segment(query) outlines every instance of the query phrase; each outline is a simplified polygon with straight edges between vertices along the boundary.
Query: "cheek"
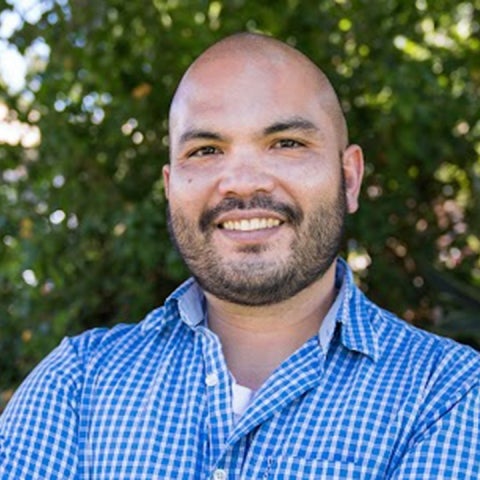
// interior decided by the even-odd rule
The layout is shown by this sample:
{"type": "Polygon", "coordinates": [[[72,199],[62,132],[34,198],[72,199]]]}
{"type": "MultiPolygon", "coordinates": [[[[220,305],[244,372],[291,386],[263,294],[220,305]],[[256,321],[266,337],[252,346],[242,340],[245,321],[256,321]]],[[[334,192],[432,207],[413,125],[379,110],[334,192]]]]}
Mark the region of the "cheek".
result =
{"type": "Polygon", "coordinates": [[[337,191],[341,183],[341,173],[340,169],[336,170],[327,167],[323,167],[318,164],[309,168],[290,172],[290,174],[285,180],[285,185],[294,185],[298,195],[305,198],[305,200],[325,197],[326,198],[330,197],[333,193],[337,191]]]}
{"type": "Polygon", "coordinates": [[[173,203],[183,210],[190,210],[194,211],[203,210],[206,206],[211,204],[218,200],[216,193],[217,183],[217,176],[215,172],[210,169],[188,168],[181,166],[177,166],[170,172],[170,192],[169,201],[173,203]]]}
{"type": "Polygon", "coordinates": [[[172,175],[170,181],[169,198],[168,200],[171,207],[172,208],[186,216],[193,217],[199,214],[199,212],[203,210],[208,199],[208,194],[205,185],[192,175],[178,176],[172,175]]]}
{"type": "Polygon", "coordinates": [[[342,180],[340,174],[324,173],[323,175],[315,177],[311,176],[306,178],[302,186],[297,189],[296,196],[300,205],[304,210],[305,213],[310,212],[315,212],[320,208],[332,208],[342,201],[344,195],[342,185],[342,180]]]}
{"type": "Polygon", "coordinates": [[[190,196],[195,194],[195,189],[200,185],[194,174],[186,169],[178,166],[175,167],[171,169],[169,185],[170,185],[170,196],[172,197],[181,199],[182,201],[189,198],[190,196]]]}

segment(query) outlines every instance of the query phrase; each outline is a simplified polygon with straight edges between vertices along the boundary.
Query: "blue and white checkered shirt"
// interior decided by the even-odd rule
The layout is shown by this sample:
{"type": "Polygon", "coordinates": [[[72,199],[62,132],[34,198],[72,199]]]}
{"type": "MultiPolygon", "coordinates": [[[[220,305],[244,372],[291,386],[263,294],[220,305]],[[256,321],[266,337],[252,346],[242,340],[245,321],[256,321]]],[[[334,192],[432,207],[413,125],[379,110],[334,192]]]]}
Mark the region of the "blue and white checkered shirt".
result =
{"type": "Polygon", "coordinates": [[[349,268],[340,260],[336,278],[343,279],[344,294],[336,315],[336,326],[326,352],[316,335],[282,364],[265,383],[238,422],[233,423],[231,381],[218,337],[204,326],[204,299],[197,285],[191,280],[182,285],[165,303],[137,325],[119,325],[111,329],[97,329],[66,340],[36,368],[13,397],[0,421],[0,478],[12,480],[54,480],[253,479],[364,479],[373,480],[480,479],[480,356],[471,349],[414,328],[374,305],[354,286],[349,268]]]}

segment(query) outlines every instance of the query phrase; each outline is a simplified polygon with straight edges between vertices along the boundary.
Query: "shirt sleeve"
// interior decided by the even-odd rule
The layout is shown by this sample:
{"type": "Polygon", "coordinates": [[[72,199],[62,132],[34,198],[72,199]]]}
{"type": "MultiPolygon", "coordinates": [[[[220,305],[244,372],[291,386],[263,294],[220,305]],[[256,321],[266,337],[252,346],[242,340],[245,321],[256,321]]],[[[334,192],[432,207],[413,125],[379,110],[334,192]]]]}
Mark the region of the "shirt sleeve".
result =
{"type": "Polygon", "coordinates": [[[391,480],[444,480],[451,479],[474,480],[480,479],[480,387],[478,383],[458,400],[422,424],[422,431],[416,434],[412,440],[409,447],[400,460],[392,474],[387,478],[391,480]]]}
{"type": "Polygon", "coordinates": [[[77,443],[78,417],[77,410],[80,387],[82,383],[83,371],[72,343],[69,339],[65,339],[30,375],[13,396],[0,420],[0,479],[5,480],[34,479],[50,480],[57,479],[67,480],[75,478],[78,466],[77,443]]]}

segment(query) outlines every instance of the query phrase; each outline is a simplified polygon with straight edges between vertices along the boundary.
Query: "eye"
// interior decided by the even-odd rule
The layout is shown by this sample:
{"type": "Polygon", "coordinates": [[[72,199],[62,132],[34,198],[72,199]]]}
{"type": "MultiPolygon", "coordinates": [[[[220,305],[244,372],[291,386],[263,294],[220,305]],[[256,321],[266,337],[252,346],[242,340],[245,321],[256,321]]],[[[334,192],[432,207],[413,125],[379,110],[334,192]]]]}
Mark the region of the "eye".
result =
{"type": "Polygon", "coordinates": [[[188,156],[191,157],[200,157],[212,155],[221,154],[221,150],[216,147],[208,145],[207,146],[203,146],[192,151],[188,156]]]}
{"type": "Polygon", "coordinates": [[[304,144],[298,141],[293,139],[285,138],[286,139],[281,139],[275,142],[273,146],[273,148],[285,149],[290,149],[299,148],[305,146],[304,144]]]}

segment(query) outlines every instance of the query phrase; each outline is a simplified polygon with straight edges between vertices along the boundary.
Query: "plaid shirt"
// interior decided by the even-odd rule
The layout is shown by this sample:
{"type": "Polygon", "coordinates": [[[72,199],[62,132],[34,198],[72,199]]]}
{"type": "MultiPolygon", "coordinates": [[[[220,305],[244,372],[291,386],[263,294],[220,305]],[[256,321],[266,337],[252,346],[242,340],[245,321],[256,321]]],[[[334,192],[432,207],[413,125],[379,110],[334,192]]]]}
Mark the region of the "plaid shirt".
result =
{"type": "Polygon", "coordinates": [[[371,480],[480,479],[480,356],[470,349],[412,327],[371,303],[354,285],[348,267],[339,260],[336,276],[344,281],[344,297],[336,314],[336,327],[326,351],[317,337],[310,339],[272,374],[238,423],[233,422],[230,377],[217,336],[203,326],[204,299],[196,283],[188,280],[158,309],[137,325],[119,325],[110,330],[97,329],[66,340],[38,366],[16,393],[0,421],[0,478],[13,480],[34,479],[50,480],[257,479],[366,479],[371,480]]]}

